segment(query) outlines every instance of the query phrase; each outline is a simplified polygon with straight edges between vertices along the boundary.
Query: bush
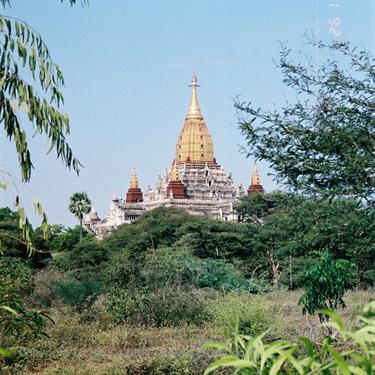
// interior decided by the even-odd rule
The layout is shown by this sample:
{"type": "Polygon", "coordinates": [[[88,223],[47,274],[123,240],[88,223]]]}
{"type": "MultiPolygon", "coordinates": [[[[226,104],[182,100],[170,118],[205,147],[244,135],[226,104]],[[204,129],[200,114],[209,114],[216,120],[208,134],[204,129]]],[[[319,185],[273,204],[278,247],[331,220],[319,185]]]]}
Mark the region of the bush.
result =
{"type": "Polygon", "coordinates": [[[174,287],[179,288],[183,287],[188,288],[196,284],[201,272],[202,264],[202,260],[192,255],[189,251],[176,249],[168,247],[160,247],[155,251],[146,253],[145,262],[140,272],[140,276],[142,280],[143,285],[149,289],[155,290],[166,287],[174,287]]]}
{"type": "Polygon", "coordinates": [[[235,290],[239,291],[258,292],[265,290],[264,285],[260,286],[252,281],[245,278],[240,271],[236,270],[232,263],[227,263],[222,259],[201,259],[193,255],[191,251],[182,246],[175,245],[171,247],[162,246],[152,251],[149,250],[144,253],[141,261],[130,256],[125,252],[121,252],[114,255],[106,265],[105,269],[101,271],[103,278],[110,283],[133,289],[143,287],[149,290],[155,290],[168,287],[188,290],[194,287],[205,287],[227,291],[235,290]]]}
{"type": "Polygon", "coordinates": [[[239,271],[235,269],[233,265],[222,260],[210,259],[206,259],[203,264],[202,271],[197,284],[202,287],[206,287],[228,291],[235,291],[260,292],[264,290],[264,288],[245,278],[239,271]]]}
{"type": "Polygon", "coordinates": [[[14,257],[0,256],[0,300],[3,296],[11,294],[24,295],[28,294],[32,291],[33,287],[32,277],[33,273],[32,269],[26,261],[19,258],[14,257]]]}
{"type": "Polygon", "coordinates": [[[55,286],[56,294],[67,304],[80,310],[87,308],[93,304],[102,290],[103,286],[101,282],[95,281],[85,281],[79,282],[71,281],[73,282],[55,281],[55,286]]]}
{"type": "Polygon", "coordinates": [[[93,272],[97,269],[100,264],[108,260],[108,253],[106,248],[100,243],[95,239],[85,239],[81,242],[75,245],[72,250],[59,255],[55,258],[54,263],[57,267],[64,271],[76,271],[77,275],[93,272]]]}
{"type": "Polygon", "coordinates": [[[184,223],[191,220],[191,216],[184,209],[168,208],[160,207],[153,210],[146,212],[135,222],[129,225],[125,224],[119,227],[110,234],[104,241],[106,247],[111,251],[116,252],[123,249],[127,249],[130,253],[134,253],[139,256],[142,253],[151,248],[156,249],[159,245],[168,246],[172,245],[178,238],[176,233],[178,228],[184,223]]]}
{"type": "Polygon", "coordinates": [[[43,335],[42,329],[46,326],[46,317],[43,312],[29,309],[25,306],[24,298],[32,292],[34,284],[33,279],[33,272],[28,263],[20,258],[1,256],[0,261],[0,324],[2,337],[0,336],[1,341],[7,341],[7,345],[14,343],[15,341],[19,342],[43,335]]]}
{"type": "Polygon", "coordinates": [[[195,294],[164,289],[155,292],[137,290],[135,291],[129,291],[117,288],[106,296],[107,310],[115,322],[120,323],[124,322],[135,325],[156,326],[177,326],[185,324],[193,324],[200,325],[209,320],[210,316],[202,302],[195,294]]]}
{"type": "Polygon", "coordinates": [[[14,348],[11,357],[2,363],[0,362],[1,369],[0,374],[29,374],[31,369],[33,369],[41,365],[54,360],[58,360],[60,356],[56,351],[55,343],[51,340],[46,338],[40,340],[36,340],[29,346],[18,346],[14,348]]]}
{"type": "MultiPolygon", "coordinates": [[[[62,229],[60,233],[58,233],[49,241],[49,245],[51,250],[56,252],[63,251],[69,251],[73,249],[75,245],[79,244],[80,234],[80,228],[81,227],[77,226],[73,228],[62,229]]],[[[85,230],[84,229],[82,234],[83,238],[89,240],[93,240],[94,236],[90,233],[85,230]]]]}
{"type": "Polygon", "coordinates": [[[345,307],[345,303],[343,297],[346,290],[353,287],[353,276],[355,265],[350,261],[342,259],[334,260],[329,253],[325,251],[320,253],[321,257],[319,262],[309,267],[306,271],[306,291],[298,303],[303,305],[303,314],[307,314],[314,315],[317,311],[321,322],[326,317],[318,311],[327,308],[334,310],[339,306],[345,307]]]}
{"type": "Polygon", "coordinates": [[[263,299],[257,296],[244,293],[229,293],[217,299],[216,299],[211,302],[210,309],[214,323],[226,329],[233,330],[238,320],[239,331],[244,334],[255,335],[259,334],[274,325],[275,320],[270,307],[263,299]]]}

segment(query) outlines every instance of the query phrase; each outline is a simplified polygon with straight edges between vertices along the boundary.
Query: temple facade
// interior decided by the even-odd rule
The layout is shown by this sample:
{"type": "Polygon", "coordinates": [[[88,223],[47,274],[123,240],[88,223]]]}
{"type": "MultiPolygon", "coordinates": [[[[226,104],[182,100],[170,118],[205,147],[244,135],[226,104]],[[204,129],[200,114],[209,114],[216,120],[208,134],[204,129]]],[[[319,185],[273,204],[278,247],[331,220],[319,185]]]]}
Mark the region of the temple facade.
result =
{"type": "MultiPolygon", "coordinates": [[[[227,174],[222,166],[217,163],[214,152],[213,141],[203,118],[197,96],[197,77],[193,75],[191,86],[192,90],[192,95],[188,111],[184,123],[177,140],[176,151],[171,167],[166,169],[163,175],[159,175],[158,180],[154,188],[149,186],[143,194],[134,168],[131,178],[129,188],[123,199],[118,198],[114,193],[104,219],[100,219],[93,204],[91,211],[84,219],[84,226],[99,238],[103,238],[119,225],[134,222],[143,212],[160,207],[176,207],[184,209],[191,214],[208,216],[222,221],[237,221],[237,216],[233,208],[234,203],[246,193],[241,185],[234,186],[231,174],[227,174]]],[[[254,164],[250,185],[247,191],[247,195],[264,192],[256,166],[254,164]]]]}

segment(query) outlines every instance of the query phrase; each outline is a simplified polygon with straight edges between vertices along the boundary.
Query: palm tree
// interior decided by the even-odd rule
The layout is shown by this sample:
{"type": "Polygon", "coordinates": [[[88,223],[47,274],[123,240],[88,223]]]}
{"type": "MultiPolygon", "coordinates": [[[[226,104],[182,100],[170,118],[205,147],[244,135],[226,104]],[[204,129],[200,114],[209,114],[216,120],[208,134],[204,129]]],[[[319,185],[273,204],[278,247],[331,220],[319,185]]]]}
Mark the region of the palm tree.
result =
{"type": "Polygon", "coordinates": [[[78,218],[80,227],[80,243],[82,240],[82,223],[84,215],[85,214],[89,213],[91,209],[91,201],[88,197],[87,193],[83,192],[76,192],[70,197],[69,208],[70,212],[78,218]]]}

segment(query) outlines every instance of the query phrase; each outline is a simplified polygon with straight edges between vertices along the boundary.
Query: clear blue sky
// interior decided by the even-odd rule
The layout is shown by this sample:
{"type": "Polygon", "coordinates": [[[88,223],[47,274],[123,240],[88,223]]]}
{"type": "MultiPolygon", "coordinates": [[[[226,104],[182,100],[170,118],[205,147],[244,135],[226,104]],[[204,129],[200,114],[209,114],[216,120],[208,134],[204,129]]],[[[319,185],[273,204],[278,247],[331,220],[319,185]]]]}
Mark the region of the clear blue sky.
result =
{"type": "MultiPolygon", "coordinates": [[[[200,84],[199,99],[205,120],[213,138],[216,158],[226,171],[232,173],[236,184],[242,182],[248,187],[253,160],[245,158],[238,150],[243,140],[237,128],[237,120],[232,99],[238,95],[266,109],[294,99],[283,85],[280,73],[275,67],[273,59],[278,57],[280,40],[296,50],[305,48],[302,36],[306,31],[313,31],[321,40],[328,41],[333,38],[329,31],[329,19],[340,17],[340,40],[348,40],[373,52],[375,44],[374,25],[375,1],[348,1],[342,0],[300,1],[151,1],[91,0],[89,7],[71,7],[56,0],[13,0],[11,9],[7,8],[3,13],[24,19],[42,34],[55,60],[60,66],[66,79],[64,111],[70,116],[72,130],[69,140],[76,154],[85,166],[79,178],[64,169],[52,154],[46,156],[45,139],[31,139],[33,160],[35,167],[31,183],[21,189],[25,205],[30,209],[29,203],[34,196],[41,201],[48,214],[51,223],[75,224],[75,220],[67,209],[69,196],[76,191],[87,191],[102,217],[109,204],[113,189],[122,197],[128,189],[131,169],[136,164],[142,189],[155,184],[158,175],[173,161],[176,141],[190,100],[189,82],[194,68],[200,84]]],[[[0,159],[12,173],[19,177],[14,147],[0,134],[0,159]]],[[[261,162],[260,169],[263,182],[268,191],[276,188],[267,165],[261,162]]],[[[14,192],[1,193],[1,205],[9,205],[14,192]]]]}

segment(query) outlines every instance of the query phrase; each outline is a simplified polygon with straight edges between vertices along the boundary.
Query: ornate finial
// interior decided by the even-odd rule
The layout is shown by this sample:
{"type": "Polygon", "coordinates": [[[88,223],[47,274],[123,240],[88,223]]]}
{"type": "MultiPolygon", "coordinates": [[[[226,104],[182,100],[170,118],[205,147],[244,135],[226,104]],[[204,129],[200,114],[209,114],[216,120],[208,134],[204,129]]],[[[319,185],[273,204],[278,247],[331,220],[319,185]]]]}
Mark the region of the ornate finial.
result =
{"type": "Polygon", "coordinates": [[[131,178],[130,184],[130,188],[134,189],[135,188],[139,188],[139,184],[136,172],[136,168],[134,166],[133,171],[131,178]]]}
{"type": "Polygon", "coordinates": [[[173,162],[172,168],[170,181],[178,181],[180,180],[178,171],[177,166],[175,160],[173,162]]]}
{"type": "Polygon", "coordinates": [[[256,163],[254,163],[252,174],[251,181],[251,185],[261,185],[260,178],[257,167],[256,163]]]}
{"type": "Polygon", "coordinates": [[[194,118],[202,119],[203,117],[200,108],[197,96],[197,87],[199,87],[195,73],[194,73],[192,77],[191,85],[192,89],[192,96],[188,112],[186,118],[189,119],[196,119],[194,118]]]}
{"type": "Polygon", "coordinates": [[[112,201],[117,201],[118,199],[116,191],[113,191],[112,197],[112,201]]]}

